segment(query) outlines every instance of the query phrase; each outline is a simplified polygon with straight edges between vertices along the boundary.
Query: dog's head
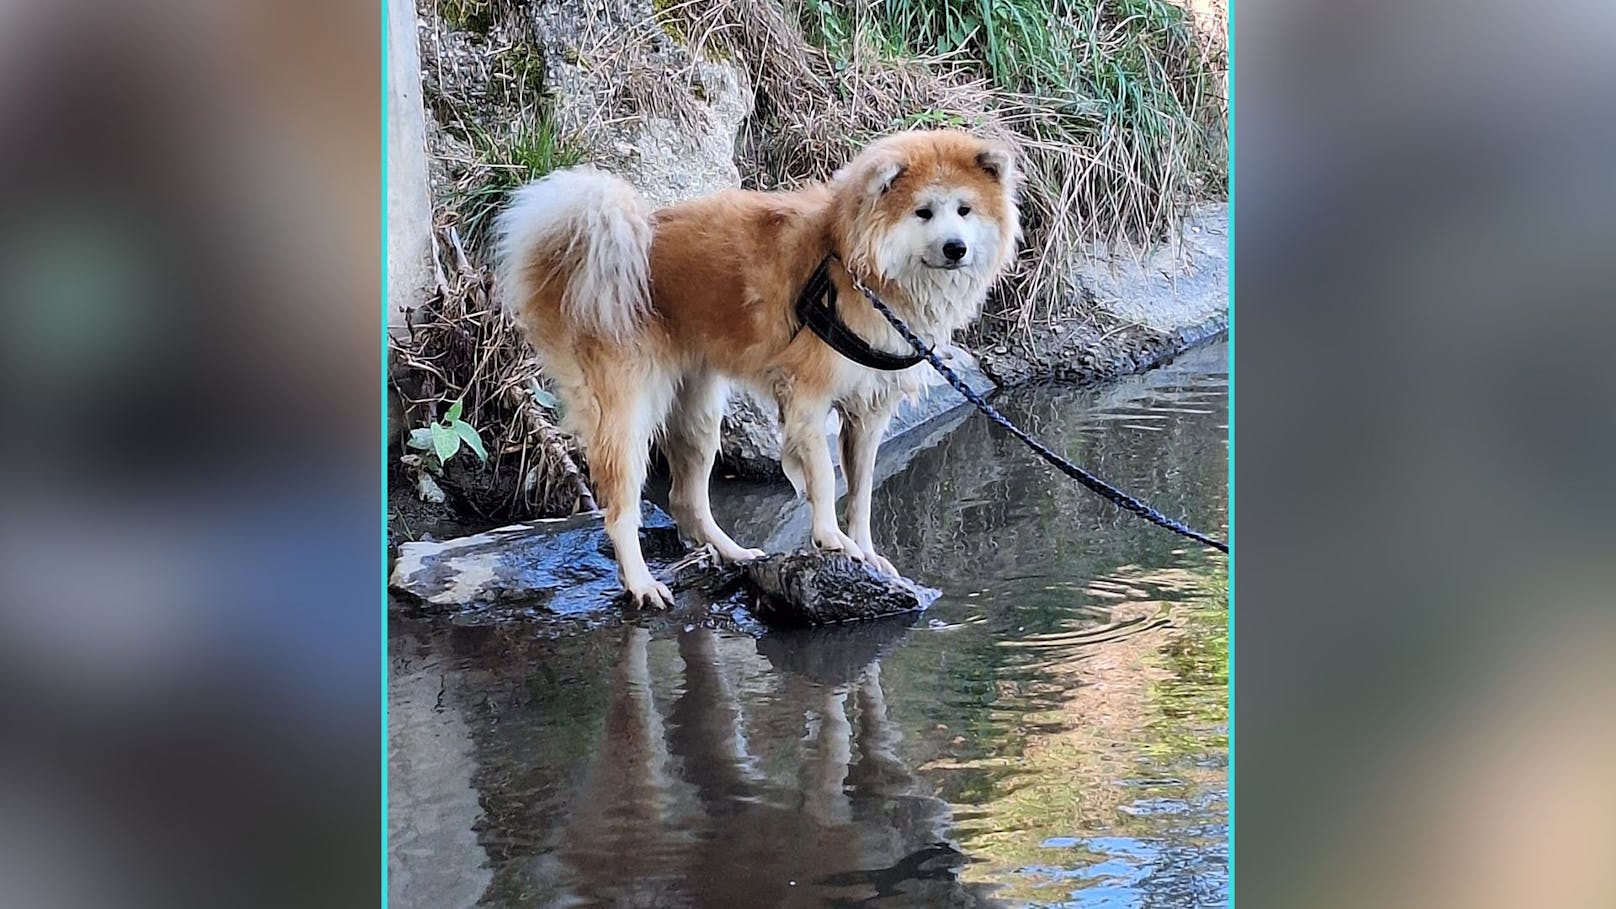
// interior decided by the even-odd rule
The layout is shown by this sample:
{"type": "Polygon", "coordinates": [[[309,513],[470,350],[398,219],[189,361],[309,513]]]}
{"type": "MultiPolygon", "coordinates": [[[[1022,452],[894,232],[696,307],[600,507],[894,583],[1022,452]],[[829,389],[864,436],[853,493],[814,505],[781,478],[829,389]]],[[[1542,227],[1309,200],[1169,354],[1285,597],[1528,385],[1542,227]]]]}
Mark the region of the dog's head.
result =
{"type": "Polygon", "coordinates": [[[850,265],[860,272],[897,285],[916,297],[931,297],[940,293],[961,292],[979,297],[1012,259],[1020,228],[1015,196],[1020,179],[1013,153],[1006,145],[961,131],[906,131],[874,142],[834,177],[834,189],[838,202],[838,242],[850,265]]]}

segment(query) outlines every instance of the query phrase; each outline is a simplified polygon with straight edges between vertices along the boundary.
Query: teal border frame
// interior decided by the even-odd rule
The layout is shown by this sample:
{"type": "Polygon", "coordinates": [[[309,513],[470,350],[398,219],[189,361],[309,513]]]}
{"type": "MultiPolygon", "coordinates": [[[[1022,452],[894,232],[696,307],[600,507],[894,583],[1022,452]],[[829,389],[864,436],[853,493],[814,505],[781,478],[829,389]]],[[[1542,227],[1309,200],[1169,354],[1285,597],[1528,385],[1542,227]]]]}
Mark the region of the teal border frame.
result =
{"type": "Polygon", "coordinates": [[[381,255],[379,313],[379,433],[380,537],[378,545],[378,567],[380,578],[379,614],[381,727],[380,732],[380,907],[388,906],[389,827],[388,782],[389,744],[389,674],[387,576],[387,531],[388,497],[387,465],[389,435],[387,397],[389,276],[388,271],[388,138],[390,38],[390,20],[387,0],[380,1],[380,175],[381,255]]]}
{"type": "Polygon", "coordinates": [[[1239,0],[1228,0],[1226,12],[1227,74],[1226,78],[1227,118],[1226,128],[1228,169],[1226,187],[1228,227],[1227,238],[1228,253],[1226,303],[1228,310],[1227,374],[1228,378],[1227,500],[1228,526],[1226,537],[1229,545],[1227,627],[1227,739],[1228,743],[1227,780],[1227,905],[1232,909],[1236,904],[1236,714],[1236,636],[1235,632],[1236,598],[1237,534],[1235,482],[1237,406],[1236,381],[1236,180],[1235,165],[1236,51],[1235,9],[1239,0]]]}

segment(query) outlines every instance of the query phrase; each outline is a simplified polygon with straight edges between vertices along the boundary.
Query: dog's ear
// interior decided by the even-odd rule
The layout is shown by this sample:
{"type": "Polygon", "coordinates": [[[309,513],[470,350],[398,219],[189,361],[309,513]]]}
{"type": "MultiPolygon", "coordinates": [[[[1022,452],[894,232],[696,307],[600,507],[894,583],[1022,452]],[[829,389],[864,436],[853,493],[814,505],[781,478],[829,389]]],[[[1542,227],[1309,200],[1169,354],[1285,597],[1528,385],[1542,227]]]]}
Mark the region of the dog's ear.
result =
{"type": "Polygon", "coordinates": [[[888,192],[908,167],[907,157],[888,143],[878,145],[866,150],[862,155],[835,173],[832,178],[834,182],[856,191],[866,200],[874,200],[888,192]]]}
{"type": "Polygon", "coordinates": [[[866,173],[865,189],[868,196],[873,197],[882,195],[889,191],[894,183],[905,171],[907,165],[894,155],[875,161],[866,173]]]}
{"type": "Polygon", "coordinates": [[[1016,172],[1014,155],[1009,146],[996,142],[990,142],[976,157],[976,164],[994,179],[1011,186],[1016,184],[1018,176],[1016,172]]]}

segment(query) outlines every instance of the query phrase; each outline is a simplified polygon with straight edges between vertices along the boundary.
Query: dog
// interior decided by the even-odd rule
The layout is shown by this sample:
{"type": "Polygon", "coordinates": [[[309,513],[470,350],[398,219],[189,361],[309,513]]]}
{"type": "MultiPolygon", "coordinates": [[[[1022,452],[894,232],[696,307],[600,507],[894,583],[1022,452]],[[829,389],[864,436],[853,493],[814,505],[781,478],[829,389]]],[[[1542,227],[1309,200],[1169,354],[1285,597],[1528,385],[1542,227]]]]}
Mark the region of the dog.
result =
{"type": "Polygon", "coordinates": [[[920,366],[888,370],[860,365],[799,324],[797,302],[811,276],[824,264],[843,325],[876,350],[905,355],[911,347],[856,290],[855,275],[930,345],[947,340],[978,315],[990,287],[1012,262],[1020,235],[1017,163],[1011,147],[961,130],[899,132],[871,143],[827,182],[782,192],[728,190],[654,211],[626,181],[587,166],[558,170],[517,190],[496,219],[497,279],[504,305],[536,352],[562,403],[563,426],[581,441],[625,592],[638,606],[670,606],[673,594],[649,572],[639,545],[640,498],[653,438],[659,442],[671,472],[670,510],[683,532],[730,563],[761,557],[762,551],[739,545],[714,521],[707,483],[720,442],[720,422],[732,383],[748,387],[778,405],[784,473],[811,507],[813,544],[820,549],[842,552],[894,577],[898,572],[873,546],[870,509],[876,451],[899,402],[921,389],[920,366]],[[848,488],[847,533],[834,514],[835,477],[825,425],[832,407],[841,414],[841,462],[848,488]]]}

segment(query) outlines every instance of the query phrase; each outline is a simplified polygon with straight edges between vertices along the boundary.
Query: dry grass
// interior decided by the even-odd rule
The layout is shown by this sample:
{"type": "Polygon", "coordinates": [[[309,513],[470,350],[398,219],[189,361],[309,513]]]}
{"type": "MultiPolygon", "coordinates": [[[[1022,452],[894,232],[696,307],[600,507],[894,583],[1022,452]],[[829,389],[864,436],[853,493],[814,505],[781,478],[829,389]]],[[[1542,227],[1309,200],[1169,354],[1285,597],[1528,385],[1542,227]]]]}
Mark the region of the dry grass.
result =
{"type": "Polygon", "coordinates": [[[489,462],[461,492],[464,505],[482,519],[505,520],[545,514],[564,514],[595,506],[576,463],[577,449],[572,439],[557,430],[544,406],[538,367],[517,330],[490,295],[491,281],[487,271],[472,265],[452,225],[441,230],[452,255],[452,277],[437,263],[438,291],[412,318],[408,337],[391,340],[393,386],[405,405],[405,426],[393,428],[398,435],[439,417],[449,401],[463,400],[463,418],[481,431],[489,452],[489,462]]]}
{"type": "Polygon", "coordinates": [[[664,28],[681,35],[698,54],[732,61],[746,70],[755,91],[756,107],[740,140],[742,178],[755,187],[767,189],[825,179],[855,151],[875,137],[908,127],[954,125],[975,128],[1014,138],[990,113],[991,90],[987,81],[946,60],[934,61],[881,57],[859,44],[845,60],[807,41],[793,14],[778,3],[760,0],[680,0],[664,4],[656,15],[664,28]]]}
{"type": "Polygon", "coordinates": [[[451,400],[464,400],[464,418],[481,432],[490,456],[485,468],[464,457],[452,461],[444,484],[462,517],[498,521],[564,513],[594,505],[578,467],[576,444],[557,430],[544,406],[540,372],[519,332],[493,299],[486,244],[487,228],[512,189],[551,170],[582,160],[578,148],[560,135],[549,114],[544,61],[525,39],[525,6],[515,0],[426,0],[420,9],[429,28],[422,43],[423,95],[435,129],[430,141],[436,222],[434,231],[437,292],[411,314],[408,336],[391,340],[392,384],[405,406],[405,425],[393,428],[397,436],[440,416],[451,400]]]}

